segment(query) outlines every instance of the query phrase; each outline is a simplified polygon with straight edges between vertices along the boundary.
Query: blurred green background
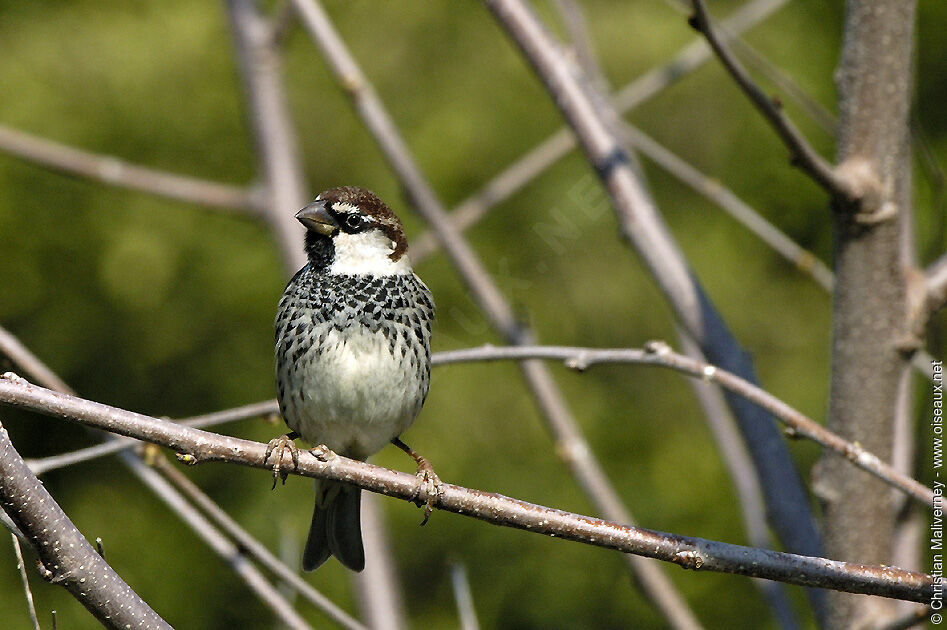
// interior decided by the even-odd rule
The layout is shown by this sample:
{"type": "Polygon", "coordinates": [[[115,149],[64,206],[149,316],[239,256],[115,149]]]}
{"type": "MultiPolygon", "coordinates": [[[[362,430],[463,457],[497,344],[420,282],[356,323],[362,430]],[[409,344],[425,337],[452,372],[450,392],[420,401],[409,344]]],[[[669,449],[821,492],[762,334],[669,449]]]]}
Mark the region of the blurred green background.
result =
{"type": "MultiPolygon", "coordinates": [[[[287,276],[265,226],[245,218],[55,174],[0,154],[0,321],[86,398],[154,415],[180,417],[272,398],[272,319],[287,276]]],[[[226,16],[220,3],[80,1],[5,3],[0,13],[0,123],[75,146],[168,171],[237,184],[253,183],[257,170],[226,16]]],[[[481,4],[452,2],[396,3],[331,1],[326,7],[393,116],[424,172],[449,207],[461,200],[561,125],[561,118],[540,85],[481,4]]],[[[635,256],[619,239],[616,221],[587,163],[575,152],[492,212],[467,234],[516,310],[546,344],[636,346],[656,337],[677,344],[669,309],[635,256]]],[[[422,529],[416,507],[386,498],[383,504],[413,627],[450,627],[458,624],[448,575],[450,561],[465,565],[482,626],[512,628],[663,627],[662,621],[632,587],[620,555],[439,513],[422,529]]],[[[627,366],[598,367],[580,375],[553,364],[554,375],[607,473],[641,526],[745,544],[735,493],[687,382],[671,372],[627,366]]],[[[738,337],[754,356],[765,387],[805,413],[822,421],[827,403],[830,297],[715,207],[645,160],[651,191],[698,276],[738,337]]],[[[102,537],[108,561],[157,611],[178,628],[274,627],[273,617],[202,543],[112,458],[47,474],[45,484],[88,538],[102,537]]],[[[438,367],[426,407],[405,440],[431,460],[443,480],[588,514],[592,509],[557,459],[514,364],[438,367]]],[[[714,61],[631,113],[627,118],[707,174],[724,182],[798,242],[830,263],[831,236],[825,195],[788,164],[785,150],[714,61]]],[[[367,185],[393,204],[412,238],[424,230],[303,29],[296,23],[286,39],[285,79],[311,193],[342,184],[367,185]]],[[[612,85],[623,86],[695,38],[678,7],[658,0],[582,1],[602,67],[612,85]]],[[[185,471],[252,533],[295,566],[311,515],[311,483],[295,477],[273,493],[266,472],[212,463],[185,471]]],[[[843,3],[795,0],[745,37],[819,104],[834,112],[833,68],[838,59],[843,3]]],[[[916,122],[934,160],[947,163],[947,3],[919,2],[916,122]]],[[[764,603],[749,579],[663,567],[709,628],[773,626],[764,603]]],[[[498,342],[442,254],[417,265],[439,304],[435,351],[498,342]]],[[[1,408],[0,417],[24,457],[59,453],[92,443],[82,428],[1,408]]],[[[919,259],[925,264],[945,249],[941,172],[918,158],[915,168],[919,259]]],[[[68,594],[30,575],[43,626],[56,608],[60,628],[92,628],[98,625],[68,594]]],[[[0,541],[0,606],[5,627],[27,627],[28,621],[11,546],[0,541]]],[[[349,578],[332,562],[306,578],[350,611],[356,608],[349,578]]],[[[228,433],[265,442],[284,427],[254,420],[222,427],[228,433]]],[[[825,156],[833,155],[833,139],[790,103],[789,112],[825,156]]],[[[926,386],[918,384],[920,476],[927,475],[926,386]]],[[[806,479],[819,451],[808,442],[789,445],[806,479]]],[[[374,462],[412,471],[404,454],[388,448],[374,462]]],[[[943,313],[931,336],[931,353],[942,357],[943,313]]],[[[789,589],[802,621],[812,623],[801,591],[789,589]]],[[[553,3],[539,2],[539,13],[561,33],[553,3]]],[[[710,9],[721,18],[742,3],[714,0],[710,9]]],[[[302,610],[319,627],[323,616],[303,604],[302,610]]]]}

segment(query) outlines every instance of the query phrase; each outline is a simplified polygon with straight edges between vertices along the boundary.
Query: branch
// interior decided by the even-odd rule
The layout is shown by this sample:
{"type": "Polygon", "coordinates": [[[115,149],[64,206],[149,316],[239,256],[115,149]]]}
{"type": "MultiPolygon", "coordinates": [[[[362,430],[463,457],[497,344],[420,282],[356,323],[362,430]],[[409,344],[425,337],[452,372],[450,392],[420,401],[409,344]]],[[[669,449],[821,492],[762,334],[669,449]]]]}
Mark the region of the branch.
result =
{"type": "MultiPolygon", "coordinates": [[[[742,439],[731,412],[727,406],[720,388],[702,379],[689,379],[707,424],[735,490],[744,524],[748,545],[759,548],[769,548],[773,546],[773,538],[766,521],[766,513],[762,490],[746,445],[742,439]]],[[[770,608],[777,625],[784,630],[797,630],[799,626],[785,585],[755,578],[755,586],[759,589],[770,608]]],[[[696,360],[704,361],[703,355],[695,342],[678,327],[678,336],[683,351],[696,360]]]]}
{"type": "Polygon", "coordinates": [[[753,81],[712,25],[703,0],[692,0],[694,15],[688,20],[691,26],[706,37],[709,44],[738,85],[774,129],[790,151],[792,164],[800,168],[833,197],[853,202],[859,200],[865,193],[847,178],[840,175],[831,164],[816,152],[801,133],[786,116],[779,101],[768,97],[753,81]]]}
{"type": "MultiPolygon", "coordinates": [[[[927,506],[933,506],[933,492],[915,480],[896,470],[857,444],[844,439],[761,388],[731,372],[675,352],[663,342],[650,342],[645,349],[604,349],[562,346],[486,346],[434,353],[432,357],[433,366],[467,362],[540,359],[561,361],[571,369],[583,371],[598,364],[637,364],[667,368],[717,385],[763,408],[785,424],[791,437],[809,439],[841,456],[927,506]]],[[[116,440],[109,443],[29,462],[31,469],[37,474],[129,448],[139,443],[134,440],[116,440]]],[[[181,420],[179,425],[198,428],[214,426],[224,423],[278,412],[277,402],[270,400],[181,420]]]]}
{"type": "MultiPolygon", "coordinates": [[[[473,194],[457,205],[450,218],[461,232],[476,224],[491,208],[512,196],[566,155],[577,145],[575,136],[568,127],[563,127],[522,156],[473,194]]],[[[712,57],[711,52],[702,38],[696,38],[666,63],[650,70],[618,91],[614,98],[615,107],[623,113],[628,113],[700,67],[712,57]]],[[[735,36],[755,26],[786,4],[789,0],[754,0],[739,8],[721,23],[728,33],[735,36]]],[[[412,260],[419,261],[434,253],[440,245],[432,231],[428,230],[414,240],[410,248],[412,260]]]]}
{"type": "Polygon", "coordinates": [[[928,267],[926,271],[926,283],[928,311],[931,315],[944,307],[947,302],[947,254],[945,254],[928,267]]]}
{"type": "Polygon", "coordinates": [[[637,128],[629,124],[622,124],[622,130],[625,140],[634,148],[649,158],[666,171],[699,193],[712,201],[777,253],[794,265],[798,270],[809,275],[826,291],[831,292],[834,282],[834,273],[816,255],[800,246],[741,199],[732,191],[719,182],[705,175],[637,128]]]}
{"type": "MultiPolygon", "coordinates": [[[[221,530],[235,542],[239,555],[247,555],[256,560],[289,586],[325,613],[340,626],[352,630],[367,630],[365,627],[301,578],[298,573],[274,556],[267,548],[254,538],[196,485],[176,467],[170,464],[165,456],[154,447],[150,446],[154,451],[147,454],[146,461],[169,483],[192,502],[221,530]]],[[[237,561],[236,555],[232,561],[237,561]]]]}
{"type": "MultiPolygon", "coordinates": [[[[277,590],[270,585],[253,566],[245,562],[244,551],[248,551],[276,573],[295,576],[284,580],[294,585],[313,604],[342,626],[356,630],[362,627],[320,593],[308,585],[298,588],[298,575],[271,557],[261,545],[231,521],[223,524],[223,528],[237,531],[230,534],[241,544],[239,549],[227,540],[173,489],[147,469],[138,457],[134,457],[123,451],[141,445],[140,440],[111,436],[109,440],[103,444],[60,455],[32,461],[29,465],[36,474],[119,451],[123,463],[189,526],[210,548],[231,565],[235,572],[247,585],[286,625],[296,628],[308,627],[277,590]]],[[[28,367],[58,391],[71,394],[72,390],[38,358],[9,333],[0,326],[0,354],[5,353],[12,359],[28,367]]],[[[271,400],[198,416],[181,421],[182,426],[207,427],[260,415],[279,414],[277,402],[271,400]]],[[[213,506],[222,514],[219,507],[213,506]]]]}
{"type": "MultiPolygon", "coordinates": [[[[710,360],[752,381],[756,380],[752,361],[736,340],[698,282],[630,162],[630,158],[611,128],[619,118],[603,96],[592,94],[576,67],[565,59],[558,45],[529,7],[521,0],[484,0],[488,7],[544,83],[548,92],[576,134],[589,162],[607,189],[627,240],[633,245],[674,310],[676,317],[710,360]]],[[[729,394],[727,399],[753,456],[755,468],[764,489],[770,521],[786,548],[809,555],[820,555],[821,545],[807,495],[791,458],[774,425],[759,408],[729,394]]]]}
{"type": "Polygon", "coordinates": [[[0,325],[0,355],[5,356],[27,375],[29,379],[55,390],[67,393],[75,393],[66,383],[41,360],[35,355],[15,336],[0,325]]]}
{"type": "MultiPolygon", "coordinates": [[[[142,442],[129,438],[116,438],[104,443],[61,454],[38,459],[30,459],[26,460],[34,474],[41,475],[47,472],[140,446],[142,442]]],[[[197,428],[206,428],[260,416],[279,415],[278,403],[274,399],[222,411],[196,416],[178,421],[181,425],[197,428]]],[[[52,387],[58,391],[67,391],[52,387]]]]}
{"type": "MultiPolygon", "coordinates": [[[[431,227],[474,299],[494,328],[511,344],[532,343],[532,335],[517,319],[512,309],[472,248],[449,218],[436,194],[421,172],[383,104],[320,5],[313,0],[293,0],[302,21],[325,57],[338,81],[350,96],[357,111],[420,215],[431,227]]],[[[568,466],[573,477],[598,510],[607,518],[626,523],[633,523],[633,518],[598,462],[546,366],[536,362],[524,362],[519,365],[548,430],[556,441],[556,450],[568,466]]],[[[655,566],[636,557],[628,557],[629,567],[643,591],[673,627],[685,630],[699,628],[696,619],[670,580],[655,566]]]]}
{"type": "Polygon", "coordinates": [[[465,566],[458,562],[451,562],[450,567],[451,584],[458,613],[461,630],[479,630],[479,625],[474,604],[473,597],[465,566]]]}
{"type": "Polygon", "coordinates": [[[933,508],[934,494],[931,489],[900,472],[859,445],[844,439],[759,387],[733,373],[710,364],[673,352],[667,344],[658,341],[647,344],[645,350],[629,349],[593,349],[577,347],[540,346],[524,347],[495,347],[491,346],[438,353],[435,361],[439,365],[461,362],[507,360],[520,360],[528,358],[563,360],[566,366],[580,371],[600,363],[628,363],[663,367],[714,383],[769,412],[787,426],[790,436],[809,439],[830,450],[929,507],[933,508]]]}
{"type": "Polygon", "coordinates": [[[106,184],[148,193],[158,196],[220,209],[235,210],[250,214],[257,214],[258,208],[255,192],[244,188],[169,173],[132,164],[114,157],[96,154],[51,141],[0,125],[0,151],[61,173],[87,178],[106,184]]]}
{"type": "Polygon", "coordinates": [[[11,537],[17,561],[17,566],[22,582],[29,615],[34,630],[40,630],[40,628],[36,613],[33,596],[31,589],[19,540],[15,533],[11,533],[11,537]]]}
{"type": "Polygon", "coordinates": [[[191,505],[164,479],[133,453],[122,452],[120,458],[138,478],[142,482],[216,554],[224,561],[237,577],[241,579],[252,593],[268,608],[283,625],[294,630],[311,630],[310,626],[294,609],[285,596],[272,584],[263,575],[249,560],[243,550],[227,538],[191,505]]]}
{"type": "MultiPolygon", "coordinates": [[[[139,597],[105,561],[78,530],[38,479],[34,476],[11,443],[6,429],[0,424],[0,505],[26,537],[41,560],[43,578],[65,588],[107,628],[172,628],[139,597]]],[[[58,395],[48,390],[41,390],[49,394],[58,395]]]]}
{"type": "Polygon", "coordinates": [[[307,187],[303,175],[301,161],[287,106],[280,69],[281,60],[275,45],[272,25],[259,14],[252,0],[225,0],[248,105],[248,112],[259,162],[259,167],[266,189],[266,201],[263,205],[263,216],[269,223],[285,265],[290,274],[306,263],[301,244],[303,231],[293,215],[306,201],[307,187]]]}
{"type": "MultiPolygon", "coordinates": [[[[930,575],[889,567],[870,566],[759,549],[632,527],[545,507],[494,494],[445,483],[433,499],[436,508],[471,517],[498,525],[531,531],[549,536],[672,562],[687,569],[706,570],[765,578],[800,585],[868,594],[927,603],[932,599],[933,581],[930,575]]],[[[216,461],[234,463],[271,471],[273,465],[265,461],[266,444],[211,433],[41,388],[11,374],[0,380],[0,403],[155,443],[182,453],[179,457],[187,463],[216,461]]],[[[318,455],[302,453],[296,475],[343,482],[374,492],[423,505],[430,499],[415,475],[399,472],[322,451],[318,455]]],[[[283,464],[286,470],[293,469],[292,457],[287,452],[283,464]]],[[[23,463],[20,470],[30,474],[23,463]]]]}

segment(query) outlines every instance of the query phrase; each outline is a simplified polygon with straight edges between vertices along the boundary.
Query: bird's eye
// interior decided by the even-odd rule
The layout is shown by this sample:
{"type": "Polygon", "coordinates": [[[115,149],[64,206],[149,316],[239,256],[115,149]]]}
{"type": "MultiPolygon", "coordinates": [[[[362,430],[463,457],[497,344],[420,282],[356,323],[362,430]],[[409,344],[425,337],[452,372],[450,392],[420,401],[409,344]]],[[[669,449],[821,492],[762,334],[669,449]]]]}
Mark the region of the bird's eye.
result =
{"type": "Polygon", "coordinates": [[[362,218],[356,214],[348,214],[344,220],[346,227],[352,230],[357,230],[362,226],[363,222],[362,218]]]}

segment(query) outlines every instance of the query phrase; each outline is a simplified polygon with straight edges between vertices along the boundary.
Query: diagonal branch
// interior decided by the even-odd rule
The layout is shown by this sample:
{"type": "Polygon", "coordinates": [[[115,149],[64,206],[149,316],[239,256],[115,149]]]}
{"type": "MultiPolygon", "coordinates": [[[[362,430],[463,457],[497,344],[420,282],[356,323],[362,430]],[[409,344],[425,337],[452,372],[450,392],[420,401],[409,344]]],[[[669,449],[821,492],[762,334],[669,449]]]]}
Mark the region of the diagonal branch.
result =
{"type": "Polygon", "coordinates": [[[703,0],[692,0],[694,12],[688,23],[707,38],[708,43],[741,89],[774,129],[790,151],[792,163],[800,168],[833,197],[853,201],[859,200],[864,193],[847,178],[840,175],[828,161],[816,152],[801,133],[785,114],[779,101],[769,97],[757,86],[712,25],[703,0]]]}
{"type": "Polygon", "coordinates": [[[259,168],[265,184],[266,201],[263,207],[263,215],[270,225],[286,268],[291,273],[303,266],[306,260],[300,245],[302,241],[302,229],[292,214],[304,205],[307,192],[297,145],[291,122],[280,71],[281,59],[274,45],[271,24],[258,13],[253,0],[225,0],[248,105],[248,112],[259,161],[259,168]]]}
{"type": "Polygon", "coordinates": [[[241,548],[230,540],[213,525],[168,482],[147,465],[140,457],[128,452],[121,452],[120,458],[138,479],[146,486],[216,554],[220,557],[248,588],[274,615],[284,625],[295,630],[311,630],[309,625],[292,606],[286,598],[261,572],[248,558],[241,548]]]}
{"type": "Polygon", "coordinates": [[[934,492],[896,469],[856,443],[847,440],[832,432],[753,383],[733,373],[702,361],[674,352],[664,342],[654,341],[646,345],[645,349],[598,349],[575,347],[543,346],[521,347],[498,347],[488,346],[438,353],[436,358],[439,365],[461,362],[507,360],[534,358],[562,360],[571,369],[583,370],[600,363],[628,363],[665,367],[713,383],[770,413],[785,424],[791,437],[810,439],[826,449],[834,452],[928,507],[934,507],[934,492]]]}
{"type": "MultiPolygon", "coordinates": [[[[700,569],[771,579],[799,585],[876,595],[912,601],[929,602],[933,594],[933,578],[929,575],[891,567],[870,566],[759,549],[628,526],[524,502],[499,495],[444,483],[433,498],[435,507],[495,524],[614,550],[672,562],[686,569],[700,569]]],[[[159,444],[179,452],[183,462],[194,463],[214,461],[234,463],[271,471],[271,464],[265,460],[266,444],[211,433],[41,388],[10,374],[0,379],[0,403],[159,444]]],[[[395,471],[325,452],[301,456],[296,473],[305,476],[344,482],[374,492],[423,505],[430,499],[415,475],[395,471]]],[[[283,463],[288,471],[294,466],[288,452],[283,463]]]]}
{"type": "MultiPolygon", "coordinates": [[[[60,455],[33,461],[28,463],[32,473],[37,475],[49,470],[117,452],[125,465],[207,543],[210,548],[231,565],[235,572],[258,597],[289,627],[300,628],[308,627],[281,595],[262,577],[257,569],[245,561],[242,550],[254,550],[262,545],[248,543],[245,539],[253,540],[242,529],[243,537],[233,537],[241,542],[239,549],[226,539],[174,490],[148,470],[139,458],[124,451],[141,444],[140,440],[112,436],[103,444],[60,455]]],[[[45,384],[62,393],[72,394],[73,390],[14,336],[0,326],[0,355],[4,354],[33,373],[45,384]]],[[[206,427],[259,415],[278,413],[278,406],[275,401],[266,401],[194,417],[181,421],[183,426],[206,427]]],[[[309,587],[300,591],[306,598],[340,625],[354,629],[361,627],[318,591],[309,587]]],[[[276,573],[293,573],[282,564],[276,573]]],[[[268,564],[262,554],[258,553],[261,563],[268,564]]]]}
{"type": "Polygon", "coordinates": [[[158,196],[225,210],[235,210],[254,215],[258,213],[258,204],[254,190],[170,173],[133,164],[111,156],[100,155],[58,143],[0,125],[0,151],[61,173],[83,177],[111,185],[149,193],[158,196]]]}
{"type": "MultiPolygon", "coordinates": [[[[385,108],[321,6],[313,0],[293,0],[301,19],[325,57],[337,79],[350,96],[357,111],[406,191],[416,210],[430,226],[477,303],[493,326],[510,344],[532,343],[532,334],[518,322],[512,309],[474,251],[449,218],[436,194],[418,167],[385,108]]],[[[519,365],[549,431],[556,441],[556,451],[565,461],[577,482],[599,511],[610,519],[625,523],[633,523],[633,518],[592,452],[548,369],[540,362],[526,361],[519,365]]],[[[697,629],[700,625],[671,581],[655,566],[636,557],[628,557],[629,567],[647,596],[675,628],[697,629]]]]}
{"type": "MultiPolygon", "coordinates": [[[[451,214],[451,219],[460,231],[466,230],[477,222],[494,206],[503,202],[547,170],[577,146],[575,136],[568,127],[563,127],[526,153],[459,204],[451,214]]],[[[623,113],[627,113],[654,97],[668,87],[696,70],[713,57],[703,38],[696,38],[666,63],[650,70],[618,90],[614,97],[615,107],[623,113]]],[[[789,0],[755,0],[742,6],[725,19],[721,25],[729,36],[736,36],[757,25],[787,3],[789,0]]],[[[439,244],[433,232],[429,230],[416,238],[411,245],[412,260],[422,260],[436,251],[439,244]]]]}
{"type": "Polygon", "coordinates": [[[143,601],[101,557],[63,511],[16,451],[5,428],[0,424],[0,505],[27,539],[41,560],[44,579],[64,587],[104,625],[113,628],[172,628],[143,601]]]}
{"type": "Polygon", "coordinates": [[[816,255],[800,246],[741,199],[732,191],[719,182],[705,175],[637,128],[629,124],[623,124],[621,129],[624,137],[631,146],[656,163],[664,170],[712,201],[777,253],[790,262],[799,270],[809,275],[825,290],[831,292],[834,281],[834,274],[816,255]]]}
{"type": "MultiPolygon", "coordinates": [[[[740,346],[690,270],[683,255],[631,165],[629,156],[615,136],[612,127],[619,118],[603,97],[591,93],[579,72],[562,54],[560,48],[530,8],[520,0],[484,0],[486,4],[542,80],[551,96],[576,134],[588,160],[606,187],[618,216],[624,235],[635,248],[671,305],[679,321],[711,361],[753,382],[757,381],[750,357],[740,346]]],[[[792,460],[773,423],[760,408],[729,393],[727,399],[751,452],[765,495],[770,521],[786,548],[809,555],[820,555],[821,546],[808,498],[792,460]]],[[[813,594],[818,608],[818,594],[813,594]]]]}
{"type": "MultiPolygon", "coordinates": [[[[247,555],[256,560],[286,584],[316,606],[338,625],[351,630],[367,630],[364,626],[354,619],[323,594],[308,584],[297,572],[292,570],[272,554],[266,547],[254,538],[196,485],[153,446],[148,446],[156,452],[149,452],[145,459],[162,477],[200,509],[213,524],[233,540],[239,551],[239,555],[247,555]]],[[[235,556],[232,562],[237,562],[235,556]]]]}

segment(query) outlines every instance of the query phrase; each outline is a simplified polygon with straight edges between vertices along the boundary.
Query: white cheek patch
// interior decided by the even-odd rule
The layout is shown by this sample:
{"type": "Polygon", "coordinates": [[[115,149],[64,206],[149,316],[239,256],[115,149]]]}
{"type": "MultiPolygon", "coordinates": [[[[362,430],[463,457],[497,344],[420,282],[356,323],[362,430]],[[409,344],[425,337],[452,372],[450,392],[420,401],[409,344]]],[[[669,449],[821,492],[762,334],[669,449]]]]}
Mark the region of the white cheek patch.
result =
{"type": "Polygon", "coordinates": [[[394,250],[394,243],[376,228],[355,234],[350,234],[340,231],[333,238],[335,253],[334,259],[329,268],[329,274],[346,275],[359,275],[363,274],[380,275],[394,275],[411,273],[411,268],[406,255],[401,256],[396,262],[389,257],[394,250]]]}

